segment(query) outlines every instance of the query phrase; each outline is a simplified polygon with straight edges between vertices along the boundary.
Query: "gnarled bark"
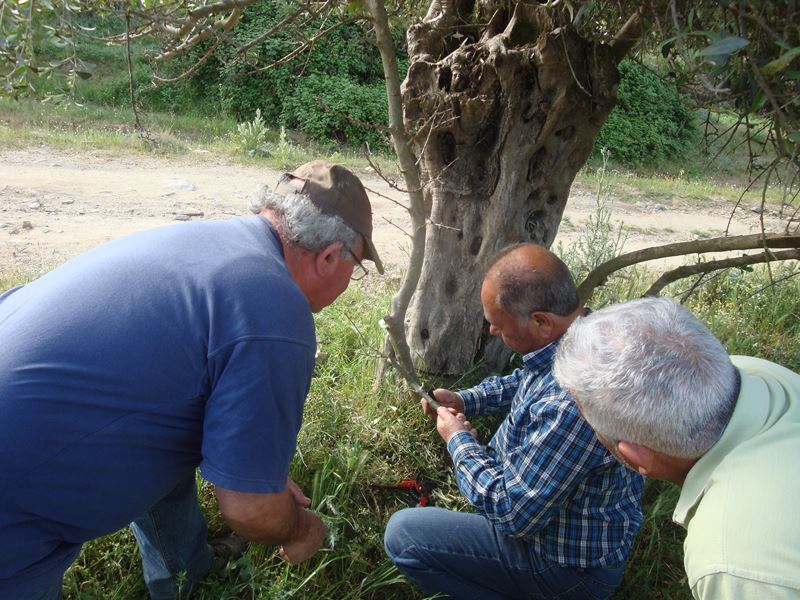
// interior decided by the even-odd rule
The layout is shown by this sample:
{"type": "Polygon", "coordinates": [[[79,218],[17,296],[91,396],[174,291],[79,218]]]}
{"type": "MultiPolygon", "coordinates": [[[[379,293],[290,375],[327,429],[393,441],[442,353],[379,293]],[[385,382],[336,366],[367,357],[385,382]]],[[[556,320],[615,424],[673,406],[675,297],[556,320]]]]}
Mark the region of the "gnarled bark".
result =
{"type": "Polygon", "coordinates": [[[610,47],[585,41],[570,26],[554,27],[557,15],[536,4],[517,3],[512,14],[505,12],[506,2],[484,2],[478,20],[486,25],[479,27],[468,23],[472,2],[443,1],[407,33],[411,67],[402,88],[406,127],[412,132],[429,220],[426,229],[426,257],[406,321],[406,334],[418,369],[451,374],[466,370],[481,352],[490,366],[500,366],[508,357],[501,344],[488,338],[482,328],[479,290],[486,263],[495,252],[513,242],[533,241],[550,247],[556,235],[573,179],[589,155],[595,137],[614,104],[618,78],[615,54],[610,47]]]}

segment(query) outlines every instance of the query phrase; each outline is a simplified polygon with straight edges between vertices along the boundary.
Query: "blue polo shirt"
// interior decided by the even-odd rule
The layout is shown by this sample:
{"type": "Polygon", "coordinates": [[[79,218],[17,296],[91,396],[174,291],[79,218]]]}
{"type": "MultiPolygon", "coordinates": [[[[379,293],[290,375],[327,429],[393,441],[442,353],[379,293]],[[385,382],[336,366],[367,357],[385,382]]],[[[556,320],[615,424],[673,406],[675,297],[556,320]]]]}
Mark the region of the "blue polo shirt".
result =
{"type": "Polygon", "coordinates": [[[241,492],[279,492],[285,484],[314,364],[315,332],[309,304],[288,274],[277,234],[265,219],[255,216],[227,221],[186,223],[131,235],[95,249],[68,262],[38,280],[0,295],[0,597],[20,597],[28,588],[50,579],[55,584],[85,541],[113,532],[141,515],[199,466],[202,476],[215,485],[241,492]]]}

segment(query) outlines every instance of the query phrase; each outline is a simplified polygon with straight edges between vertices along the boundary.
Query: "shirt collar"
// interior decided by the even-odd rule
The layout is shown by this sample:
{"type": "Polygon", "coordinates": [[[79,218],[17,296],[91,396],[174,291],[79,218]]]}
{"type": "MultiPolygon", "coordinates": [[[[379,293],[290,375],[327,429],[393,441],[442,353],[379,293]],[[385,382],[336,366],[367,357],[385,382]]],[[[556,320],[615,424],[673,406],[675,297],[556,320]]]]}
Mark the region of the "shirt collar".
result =
{"type": "Polygon", "coordinates": [[[538,373],[551,368],[554,356],[556,352],[560,338],[538,349],[523,355],[522,360],[525,367],[534,373],[538,373]]]}
{"type": "Polygon", "coordinates": [[[750,438],[762,429],[769,415],[769,403],[763,394],[759,394],[755,389],[759,384],[757,379],[736,368],[740,378],[739,392],[732,415],[720,439],[696,462],[687,475],[673,514],[673,520],[686,528],[697,505],[701,500],[708,482],[712,476],[714,471],[730,452],[744,441],[750,438]]]}
{"type": "Polygon", "coordinates": [[[282,242],[275,226],[265,217],[261,215],[255,215],[255,217],[259,219],[266,225],[269,235],[270,240],[275,246],[280,253],[281,257],[285,259],[284,251],[282,242]]]}

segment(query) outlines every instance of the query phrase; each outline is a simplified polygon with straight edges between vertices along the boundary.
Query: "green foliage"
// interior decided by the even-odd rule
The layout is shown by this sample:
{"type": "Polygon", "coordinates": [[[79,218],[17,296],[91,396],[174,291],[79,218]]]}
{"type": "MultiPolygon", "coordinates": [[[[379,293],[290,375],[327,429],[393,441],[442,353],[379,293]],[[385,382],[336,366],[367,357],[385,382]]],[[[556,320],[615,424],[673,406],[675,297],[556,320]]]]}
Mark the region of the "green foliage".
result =
{"type": "MultiPolygon", "coordinates": [[[[288,31],[279,31],[252,47],[245,54],[237,54],[232,46],[222,45],[204,71],[192,76],[192,81],[200,82],[207,94],[214,90],[215,100],[206,100],[219,105],[224,112],[240,120],[251,117],[259,109],[267,123],[278,123],[300,130],[318,141],[334,141],[357,145],[367,142],[384,147],[385,141],[375,130],[387,124],[386,98],[380,55],[368,41],[369,33],[357,24],[346,24],[334,30],[297,58],[265,68],[269,64],[280,60],[297,47],[296,38],[288,31]]],[[[276,24],[295,8],[283,2],[257,4],[246,11],[240,24],[233,33],[238,44],[248,43],[276,24]]],[[[402,66],[408,65],[402,41],[402,31],[395,34],[402,66]]],[[[323,23],[311,22],[303,31],[303,37],[312,38],[323,23]]]]}
{"type": "Polygon", "coordinates": [[[639,600],[643,598],[661,598],[675,600],[691,600],[691,595],[683,568],[683,554],[682,547],[685,531],[672,521],[672,513],[679,497],[680,489],[673,484],[664,481],[646,480],[642,501],[644,517],[643,524],[635,540],[623,580],[613,597],[616,600],[639,600]]]}
{"type": "Polygon", "coordinates": [[[388,120],[385,88],[383,83],[365,85],[354,83],[346,78],[334,76],[312,75],[303,79],[296,88],[292,96],[286,99],[281,119],[287,126],[299,129],[313,138],[332,140],[350,145],[359,145],[366,142],[373,148],[388,148],[388,139],[379,128],[385,127],[388,120]]]}
{"type": "MultiPolygon", "coordinates": [[[[352,286],[335,304],[315,316],[321,350],[290,475],[308,493],[330,530],[324,550],[305,564],[292,567],[278,558],[273,548],[252,545],[244,556],[204,583],[197,597],[203,600],[226,598],[417,599],[423,595],[407,583],[385,557],[382,545],[382,533],[390,514],[405,505],[405,499],[372,487],[371,483],[391,483],[421,471],[440,485],[434,492],[434,503],[445,508],[468,510],[456,489],[446,451],[430,423],[422,417],[417,401],[390,378],[375,386],[374,373],[383,331],[375,324],[388,308],[391,290],[366,278],[359,286],[352,286]]],[[[781,284],[772,291],[766,270],[743,271],[733,270],[710,281],[688,304],[711,328],[731,352],[747,353],[773,360],[796,370],[800,369],[800,279],[796,262],[773,268],[773,279],[781,284]]],[[[643,498],[644,524],[634,544],[616,600],[637,600],[641,598],[688,600],[691,596],[683,569],[683,530],[670,520],[679,489],[665,482],[647,481],[643,498]]],[[[65,600],[103,597],[131,600],[145,596],[136,544],[127,529],[88,543],[64,579],[65,600]]],[[[214,536],[226,528],[217,511],[212,486],[201,481],[199,494],[214,536]]],[[[10,274],[0,281],[0,291],[23,280],[10,274]]],[[[481,441],[486,441],[490,432],[481,427],[481,441]]]]}
{"type": "Polygon", "coordinates": [[[686,99],[677,93],[674,87],[666,84],[653,72],[644,66],[625,60],[619,66],[621,79],[618,91],[618,101],[595,140],[595,151],[606,147],[615,161],[633,165],[655,165],[667,161],[675,161],[691,150],[691,145],[696,137],[697,129],[686,99]]]}
{"type": "MultiPolygon", "coordinates": [[[[374,147],[386,147],[385,137],[378,133],[387,122],[381,57],[369,40],[372,35],[364,24],[345,22],[318,39],[310,48],[290,60],[282,60],[298,47],[298,40],[312,38],[334,23],[326,19],[298,20],[303,26],[294,32],[285,27],[241,53],[238,48],[258,38],[297,9],[291,1],[259,2],[243,11],[241,22],[229,33],[231,41],[217,47],[210,59],[195,67],[211,48],[210,40],[190,49],[188,53],[160,64],[149,60],[160,48],[154,38],[135,39],[131,44],[135,98],[142,111],[226,115],[240,121],[251,119],[258,109],[269,125],[286,124],[322,142],[344,142],[357,147],[367,141],[374,147]],[[192,69],[190,77],[153,85],[153,73],[165,79],[174,78],[192,69]]],[[[125,45],[111,45],[76,35],[78,28],[91,30],[97,35],[119,35],[126,30],[122,13],[73,10],[69,15],[58,15],[41,3],[13,2],[24,9],[14,20],[0,18],[0,55],[0,79],[9,94],[27,93],[53,99],[66,99],[69,94],[78,102],[120,107],[129,104],[130,88],[125,45]],[[28,57],[26,63],[13,53],[21,46],[28,57]],[[16,67],[14,72],[3,71],[3,58],[16,67]],[[35,6],[33,17],[25,12],[27,5],[35,6]]],[[[403,29],[393,31],[402,72],[407,68],[403,29]]]]}
{"type": "Polygon", "coordinates": [[[259,156],[267,153],[266,142],[269,131],[264,123],[260,109],[257,109],[254,119],[249,122],[245,122],[237,124],[237,138],[241,149],[247,156],[259,156]]]}
{"type": "MultiPolygon", "coordinates": [[[[764,267],[728,270],[713,277],[688,299],[687,305],[706,323],[725,346],[729,353],[763,357],[800,373],[800,301],[800,265],[795,262],[785,262],[772,266],[771,272],[764,267]]],[[[689,286],[685,283],[676,283],[669,289],[680,290],[689,286]]]]}

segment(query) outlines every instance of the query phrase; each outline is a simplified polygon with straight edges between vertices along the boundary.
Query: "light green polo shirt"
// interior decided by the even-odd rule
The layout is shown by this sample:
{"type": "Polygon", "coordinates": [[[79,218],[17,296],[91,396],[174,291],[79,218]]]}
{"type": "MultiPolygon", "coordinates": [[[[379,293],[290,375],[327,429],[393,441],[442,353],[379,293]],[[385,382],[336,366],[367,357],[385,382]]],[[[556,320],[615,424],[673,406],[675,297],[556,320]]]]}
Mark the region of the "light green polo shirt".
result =
{"type": "Polygon", "coordinates": [[[800,598],[800,375],[771,362],[750,357],[731,356],[741,375],[741,388],[731,420],[720,439],[691,469],[682,488],[673,519],[688,530],[684,545],[686,573],[694,597],[699,599],[753,600],[800,598]]]}

